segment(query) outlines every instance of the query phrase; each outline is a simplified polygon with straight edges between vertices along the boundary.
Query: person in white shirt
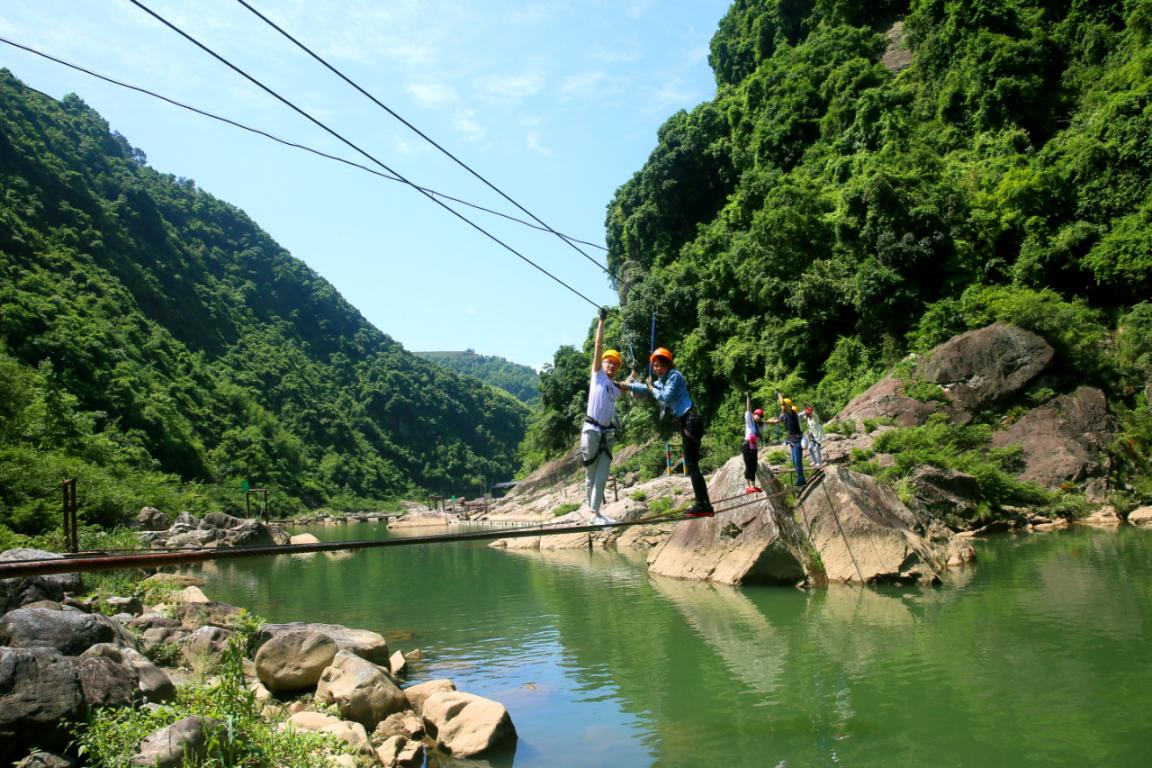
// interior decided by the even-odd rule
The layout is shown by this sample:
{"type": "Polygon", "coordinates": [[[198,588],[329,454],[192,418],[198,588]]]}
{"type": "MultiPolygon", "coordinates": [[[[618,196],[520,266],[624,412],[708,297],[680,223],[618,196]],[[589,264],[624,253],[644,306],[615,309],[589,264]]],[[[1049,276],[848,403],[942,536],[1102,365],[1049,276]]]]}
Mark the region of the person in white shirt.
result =
{"type": "Polygon", "coordinates": [[[600,514],[612,458],[611,450],[615,435],[616,401],[624,386],[614,380],[622,361],[620,353],[613,349],[603,350],[604,325],[607,315],[607,308],[601,308],[595,339],[588,403],[581,435],[580,451],[586,474],[586,500],[593,516],[592,523],[600,525],[616,522],[600,514]]]}

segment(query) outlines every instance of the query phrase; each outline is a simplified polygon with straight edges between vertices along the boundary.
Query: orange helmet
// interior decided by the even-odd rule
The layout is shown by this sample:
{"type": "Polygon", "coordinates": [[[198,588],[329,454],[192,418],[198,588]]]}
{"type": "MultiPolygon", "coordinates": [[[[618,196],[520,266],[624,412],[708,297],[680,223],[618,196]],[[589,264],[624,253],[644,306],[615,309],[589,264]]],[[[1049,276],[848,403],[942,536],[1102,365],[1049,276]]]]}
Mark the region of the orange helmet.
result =
{"type": "Polygon", "coordinates": [[[654,362],[658,358],[663,358],[667,361],[669,365],[673,365],[673,355],[667,348],[659,347],[650,355],[650,362],[654,362]]]}

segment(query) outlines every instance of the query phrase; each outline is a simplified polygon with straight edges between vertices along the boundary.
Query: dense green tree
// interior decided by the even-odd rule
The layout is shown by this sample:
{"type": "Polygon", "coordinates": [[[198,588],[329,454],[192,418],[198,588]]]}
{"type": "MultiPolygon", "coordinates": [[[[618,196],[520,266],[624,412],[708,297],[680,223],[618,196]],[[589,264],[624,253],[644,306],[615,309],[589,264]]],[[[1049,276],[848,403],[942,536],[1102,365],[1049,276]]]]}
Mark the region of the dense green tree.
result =
{"type": "Polygon", "coordinates": [[[65,475],[83,476],[89,497],[83,507],[90,521],[112,522],[162,498],[195,509],[200,487],[238,489],[240,479],[274,488],[283,510],[338,502],[350,505],[426,490],[456,493],[479,491],[488,479],[511,476],[519,462],[516,450],[525,433],[529,410],[507,394],[417,358],[368,324],[328,283],[277,245],[242,212],[198,189],[193,181],[164,175],[146,166],[146,158],[74,95],[57,102],[21,85],[9,72],[0,69],[0,350],[0,371],[5,393],[0,410],[0,522],[28,530],[52,520],[58,484],[65,475]]]}

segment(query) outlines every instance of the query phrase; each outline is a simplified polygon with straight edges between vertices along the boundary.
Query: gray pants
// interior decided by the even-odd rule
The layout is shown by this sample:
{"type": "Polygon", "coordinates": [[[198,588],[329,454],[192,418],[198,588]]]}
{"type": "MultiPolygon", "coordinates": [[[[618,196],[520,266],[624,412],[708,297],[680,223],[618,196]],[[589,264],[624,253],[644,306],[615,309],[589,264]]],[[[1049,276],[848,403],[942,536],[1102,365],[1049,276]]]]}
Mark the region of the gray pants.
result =
{"type": "Polygon", "coordinates": [[[605,489],[610,470],[611,460],[611,450],[614,440],[614,430],[610,429],[600,431],[592,424],[585,424],[581,434],[581,458],[585,465],[586,479],[586,499],[593,515],[598,515],[604,499],[605,489]]]}

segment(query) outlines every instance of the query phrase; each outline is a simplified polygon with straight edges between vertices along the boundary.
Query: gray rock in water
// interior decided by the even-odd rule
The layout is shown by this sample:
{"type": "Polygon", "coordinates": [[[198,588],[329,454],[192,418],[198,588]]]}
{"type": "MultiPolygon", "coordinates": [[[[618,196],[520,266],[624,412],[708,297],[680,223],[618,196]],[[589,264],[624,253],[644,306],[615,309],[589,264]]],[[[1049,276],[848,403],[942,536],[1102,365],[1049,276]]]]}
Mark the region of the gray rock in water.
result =
{"type": "Polygon", "coordinates": [[[382,720],[390,715],[408,709],[408,701],[394,679],[386,670],[347,651],[339,651],[322,674],[315,695],[316,701],[335,705],[343,718],[357,722],[370,731],[382,720]]]}
{"type": "Polygon", "coordinates": [[[806,556],[804,552],[804,536],[778,494],[782,487],[762,466],[757,481],[768,493],[745,495],[743,457],[735,456],[713,475],[709,485],[709,494],[716,504],[717,516],[678,523],[668,538],[649,555],[649,571],[659,575],[729,584],[774,583],[796,583],[804,580],[806,573],[806,556]]]}
{"type": "Polygon", "coordinates": [[[464,692],[454,691],[434,694],[424,702],[422,717],[427,734],[440,747],[456,757],[468,757],[480,754],[517,737],[514,725],[505,707],[497,702],[464,692]]]}
{"type": "MultiPolygon", "coordinates": [[[[934,582],[945,568],[947,541],[932,542],[923,534],[921,525],[915,514],[904,505],[892,490],[876,482],[874,478],[842,468],[830,468],[823,473],[822,488],[816,488],[805,497],[798,509],[810,539],[820,556],[828,581],[851,583],[904,582],[934,582]]],[[[942,529],[937,535],[947,538],[948,532],[942,529]]]]}
{"type": "Polygon", "coordinates": [[[303,630],[279,633],[259,647],[255,657],[255,664],[258,678],[271,692],[299,690],[314,687],[339,650],[335,641],[326,634],[315,631],[303,630]]]}
{"type": "Polygon", "coordinates": [[[368,630],[351,628],[336,624],[293,622],[282,624],[269,623],[262,626],[257,635],[258,643],[263,644],[275,636],[289,632],[312,631],[321,633],[331,638],[336,644],[339,650],[349,651],[375,664],[388,667],[390,654],[386,640],[381,634],[368,630]]]}

